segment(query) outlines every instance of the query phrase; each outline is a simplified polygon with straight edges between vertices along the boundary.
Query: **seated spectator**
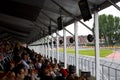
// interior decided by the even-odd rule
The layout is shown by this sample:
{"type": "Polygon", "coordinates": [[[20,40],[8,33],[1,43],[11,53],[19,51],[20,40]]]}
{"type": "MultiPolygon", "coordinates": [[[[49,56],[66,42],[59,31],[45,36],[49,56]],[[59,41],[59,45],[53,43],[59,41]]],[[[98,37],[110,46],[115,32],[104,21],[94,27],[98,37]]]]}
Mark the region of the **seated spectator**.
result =
{"type": "Polygon", "coordinates": [[[53,80],[53,78],[50,74],[48,69],[44,69],[43,72],[43,76],[41,76],[41,80],[53,80]]]}
{"type": "Polygon", "coordinates": [[[25,69],[24,71],[25,66],[23,64],[19,64],[15,67],[14,71],[16,75],[16,80],[24,80],[24,79],[26,75],[25,74],[25,69]]]}
{"type": "Polygon", "coordinates": [[[56,74],[55,74],[51,65],[47,65],[46,69],[49,71],[50,77],[51,75],[54,79],[56,76],[56,74]]]}
{"type": "Polygon", "coordinates": [[[23,63],[27,69],[30,69],[30,67],[28,63],[27,64],[28,59],[28,55],[26,53],[22,53],[22,54],[21,58],[22,57],[21,63],[22,61],[22,65],[23,63]]]}
{"type": "Polygon", "coordinates": [[[69,74],[67,78],[67,80],[75,80],[75,76],[76,78],[75,74],[76,70],[75,72],[76,69],[75,66],[69,65],[68,70],[69,74]]]}
{"type": "Polygon", "coordinates": [[[11,62],[8,62],[6,67],[7,69],[6,74],[2,80],[15,80],[15,74],[13,70],[14,70],[15,65],[13,61],[9,61],[11,62]]]}
{"type": "Polygon", "coordinates": [[[16,65],[21,64],[21,57],[19,56],[15,56],[14,58],[15,66],[18,66],[16,65]]]}
{"type": "Polygon", "coordinates": [[[60,71],[59,73],[60,70],[58,66],[58,64],[53,64],[52,68],[53,66],[53,70],[56,75],[56,76],[60,76],[60,71]]]}
{"type": "Polygon", "coordinates": [[[68,75],[68,71],[67,73],[66,69],[62,68],[61,70],[60,68],[60,71],[63,77],[66,78],[68,75]]]}

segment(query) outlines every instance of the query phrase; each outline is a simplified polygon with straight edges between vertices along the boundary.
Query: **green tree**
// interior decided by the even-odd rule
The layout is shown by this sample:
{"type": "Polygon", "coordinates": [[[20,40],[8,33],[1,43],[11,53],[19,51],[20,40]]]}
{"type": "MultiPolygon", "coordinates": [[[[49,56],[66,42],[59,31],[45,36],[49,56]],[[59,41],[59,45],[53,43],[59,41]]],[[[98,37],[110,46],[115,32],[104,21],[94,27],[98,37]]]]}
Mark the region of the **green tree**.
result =
{"type": "Polygon", "coordinates": [[[100,36],[100,39],[104,39],[105,41],[105,43],[108,47],[109,45],[113,46],[115,44],[113,43],[120,42],[120,37],[119,39],[120,33],[120,18],[118,17],[113,17],[113,15],[108,15],[102,14],[104,15],[100,15],[99,18],[99,30],[100,34],[99,32],[100,36]]]}
{"type": "Polygon", "coordinates": [[[106,37],[107,25],[107,17],[104,13],[103,15],[100,15],[99,18],[99,31],[100,39],[104,38],[106,46],[107,44],[108,46],[107,35],[106,37]]]}
{"type": "Polygon", "coordinates": [[[110,44],[112,46],[114,43],[114,31],[115,29],[114,24],[114,20],[113,15],[108,15],[107,18],[107,29],[106,33],[108,37],[109,46],[110,44]]]}
{"type": "Polygon", "coordinates": [[[119,39],[120,35],[120,24],[119,26],[120,22],[120,18],[119,17],[115,17],[114,20],[115,20],[114,25],[115,28],[114,37],[116,43],[119,42],[120,42],[120,37],[119,39]]]}

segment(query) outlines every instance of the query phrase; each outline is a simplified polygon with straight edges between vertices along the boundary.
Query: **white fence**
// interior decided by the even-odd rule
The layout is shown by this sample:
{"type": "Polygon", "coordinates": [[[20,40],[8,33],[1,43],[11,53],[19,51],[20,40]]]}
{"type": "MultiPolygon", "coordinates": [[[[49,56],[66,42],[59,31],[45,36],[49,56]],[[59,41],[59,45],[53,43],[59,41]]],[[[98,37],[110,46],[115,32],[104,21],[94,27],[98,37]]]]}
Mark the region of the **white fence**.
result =
{"type": "MultiPolygon", "coordinates": [[[[120,66],[119,61],[117,62],[111,60],[105,59],[100,59],[100,76],[101,80],[120,80],[120,66]]],[[[95,76],[95,59],[96,58],[87,56],[79,55],[79,60],[78,58],[79,62],[78,60],[79,64],[79,69],[83,71],[90,71],[92,76],[95,76]]],[[[67,64],[71,65],[75,65],[75,56],[71,54],[67,54],[67,64]]],[[[61,62],[64,62],[64,58],[63,53],[60,53],[59,57],[61,62]]],[[[57,55],[55,51],[54,55],[55,53],[55,57],[57,60],[57,55]]]]}

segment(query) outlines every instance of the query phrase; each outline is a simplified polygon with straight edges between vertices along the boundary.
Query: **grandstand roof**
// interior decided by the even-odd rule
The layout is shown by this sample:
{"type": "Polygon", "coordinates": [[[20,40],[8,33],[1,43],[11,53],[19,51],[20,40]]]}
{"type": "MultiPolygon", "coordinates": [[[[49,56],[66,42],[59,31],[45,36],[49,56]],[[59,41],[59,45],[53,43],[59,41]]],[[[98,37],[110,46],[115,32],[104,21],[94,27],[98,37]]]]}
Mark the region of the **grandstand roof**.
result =
{"type": "MultiPolygon", "coordinates": [[[[31,43],[45,36],[49,35],[49,28],[48,28],[51,24],[51,32],[53,33],[57,31],[58,30],[57,23],[57,19],[61,14],[63,18],[63,25],[65,26],[69,25],[75,21],[81,20],[82,19],[81,12],[78,5],[79,0],[0,0],[0,34],[0,39],[5,39],[15,41],[13,40],[18,40],[22,42],[31,43]]],[[[97,10],[101,10],[105,8],[110,6],[112,4],[106,0],[88,0],[89,7],[92,13],[97,9],[97,10]]],[[[114,3],[120,2],[119,1],[119,0],[110,0],[114,3]]]]}

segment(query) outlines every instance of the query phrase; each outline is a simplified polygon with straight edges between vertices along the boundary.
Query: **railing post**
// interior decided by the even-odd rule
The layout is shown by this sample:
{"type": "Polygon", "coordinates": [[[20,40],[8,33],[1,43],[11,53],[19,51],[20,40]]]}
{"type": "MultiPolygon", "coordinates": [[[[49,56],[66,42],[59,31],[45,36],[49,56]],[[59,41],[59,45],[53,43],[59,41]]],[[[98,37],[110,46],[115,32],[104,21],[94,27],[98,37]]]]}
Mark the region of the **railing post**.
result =
{"type": "Polygon", "coordinates": [[[117,80],[117,69],[115,69],[115,80],[117,80]]]}
{"type": "Polygon", "coordinates": [[[110,67],[108,67],[108,80],[110,80],[110,67]]]}
{"type": "Polygon", "coordinates": [[[102,64],[102,80],[104,80],[104,69],[102,64]]]}
{"type": "Polygon", "coordinates": [[[94,62],[92,60],[92,73],[94,76],[94,62]]]}

